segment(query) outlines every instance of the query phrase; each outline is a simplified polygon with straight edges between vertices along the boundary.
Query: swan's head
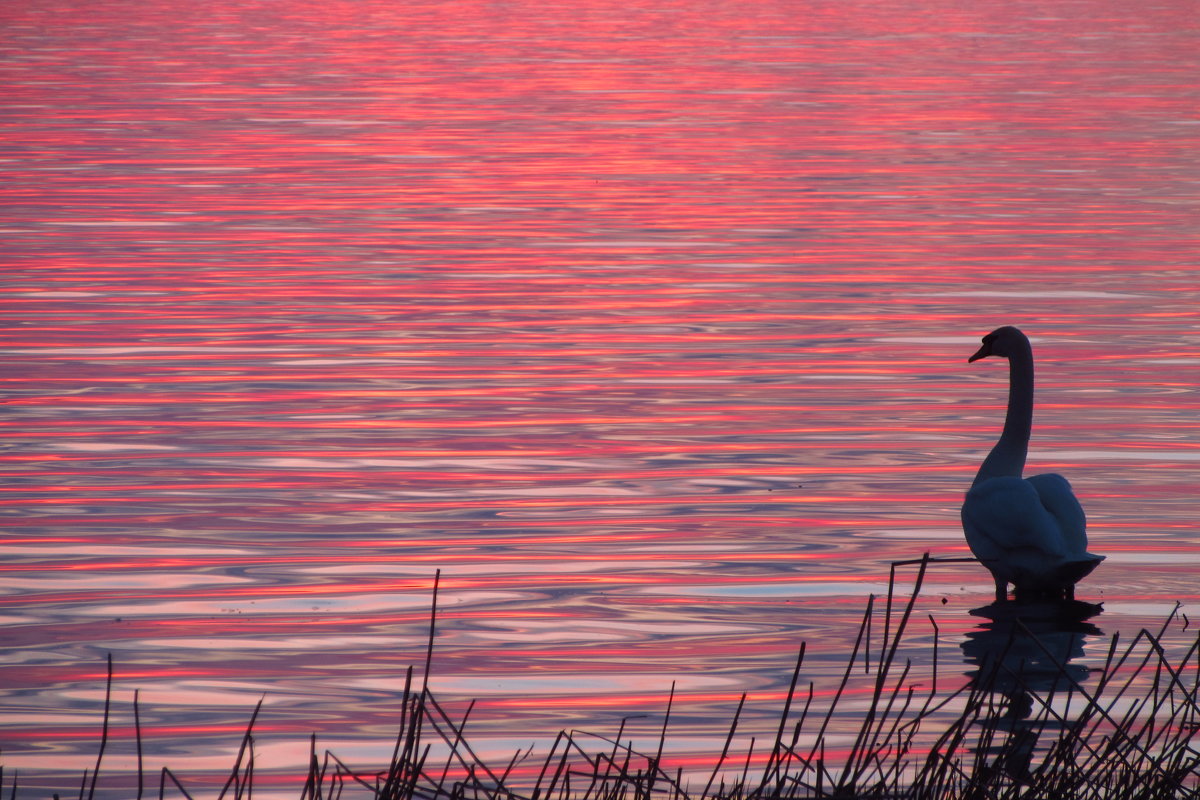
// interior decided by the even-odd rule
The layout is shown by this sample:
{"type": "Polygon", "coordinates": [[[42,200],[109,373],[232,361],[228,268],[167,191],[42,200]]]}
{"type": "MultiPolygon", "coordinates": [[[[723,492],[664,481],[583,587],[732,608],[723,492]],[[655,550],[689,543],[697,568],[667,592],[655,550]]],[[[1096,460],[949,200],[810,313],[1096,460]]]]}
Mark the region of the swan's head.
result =
{"type": "Polygon", "coordinates": [[[991,356],[995,356],[1007,358],[1029,350],[1029,343],[1027,337],[1017,328],[1010,326],[1004,326],[993,331],[982,338],[982,347],[968,359],[969,363],[991,356]]]}

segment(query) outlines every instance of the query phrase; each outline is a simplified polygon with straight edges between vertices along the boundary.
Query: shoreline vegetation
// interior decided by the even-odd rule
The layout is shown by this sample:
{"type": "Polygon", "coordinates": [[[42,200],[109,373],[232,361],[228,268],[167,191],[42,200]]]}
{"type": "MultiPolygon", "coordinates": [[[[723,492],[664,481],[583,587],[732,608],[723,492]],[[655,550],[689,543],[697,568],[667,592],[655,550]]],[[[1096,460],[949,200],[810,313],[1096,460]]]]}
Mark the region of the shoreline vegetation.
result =
{"type": "MultiPolygon", "coordinates": [[[[900,800],[1100,800],[1183,800],[1200,797],[1200,632],[1179,652],[1169,653],[1162,640],[1170,625],[1190,626],[1176,608],[1157,632],[1144,629],[1126,643],[1113,634],[1100,664],[1088,667],[1070,663],[1083,652],[1083,636],[1100,634],[1088,621],[1101,607],[1075,601],[1022,605],[1006,602],[971,611],[986,620],[962,645],[969,680],[938,681],[936,636],[932,680],[916,680],[912,663],[898,657],[927,568],[942,560],[925,557],[892,565],[880,643],[872,643],[876,598],[871,596],[839,686],[825,706],[812,685],[801,682],[806,647],[802,644],[772,742],[739,753],[733,746],[746,694],[733,715],[723,749],[709,772],[687,775],[667,757],[673,689],[656,745],[644,752],[623,739],[624,721],[614,737],[563,730],[546,753],[519,751],[505,763],[484,763],[463,733],[467,718],[453,720],[427,687],[436,634],[437,582],[435,578],[424,674],[418,682],[409,666],[391,761],[377,769],[353,769],[310,737],[307,774],[298,800],[806,800],[813,798],[900,800]],[[903,609],[894,599],[897,566],[918,566],[915,584],[903,609]],[[869,705],[838,709],[856,689],[865,686],[869,705]],[[847,714],[859,721],[843,744],[847,714]]],[[[262,701],[251,716],[218,800],[251,800],[255,793],[255,727],[262,701]]],[[[139,759],[133,798],[205,798],[168,767],[151,776],[144,774],[136,692],[133,705],[139,759]]],[[[52,797],[93,800],[105,790],[104,759],[109,730],[113,668],[110,654],[103,726],[94,766],[84,772],[76,787],[64,787],[52,797]]],[[[47,797],[47,789],[23,789],[19,774],[0,765],[0,798],[47,797]]]]}

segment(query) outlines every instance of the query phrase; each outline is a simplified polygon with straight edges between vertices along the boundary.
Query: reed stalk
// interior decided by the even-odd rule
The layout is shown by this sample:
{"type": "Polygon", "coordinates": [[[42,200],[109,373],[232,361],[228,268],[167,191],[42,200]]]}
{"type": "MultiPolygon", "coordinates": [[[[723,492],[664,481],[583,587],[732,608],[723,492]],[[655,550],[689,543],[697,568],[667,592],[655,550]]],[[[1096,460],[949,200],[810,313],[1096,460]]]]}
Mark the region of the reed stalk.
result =
{"type": "MultiPolygon", "coordinates": [[[[418,687],[411,666],[406,673],[395,742],[389,763],[375,771],[352,769],[328,749],[320,755],[315,733],[308,741],[308,768],[299,800],[342,800],[350,789],[365,800],[1044,800],[1200,800],[1200,634],[1180,656],[1171,656],[1163,642],[1177,615],[1174,611],[1157,631],[1142,630],[1126,645],[1113,635],[1102,663],[1083,682],[1068,667],[1069,653],[1057,653],[1018,617],[1010,629],[1008,643],[991,654],[967,684],[938,678],[936,645],[932,674],[915,677],[912,662],[900,656],[926,570],[943,560],[924,558],[893,564],[883,615],[882,640],[872,643],[876,598],[869,598],[846,668],[824,714],[814,707],[814,682],[801,683],[806,648],[801,646],[764,765],[754,770],[754,738],[741,755],[734,748],[747,696],[741,695],[721,751],[699,792],[686,783],[683,770],[665,764],[671,714],[676,698],[673,684],[653,754],[645,754],[625,740],[625,719],[613,738],[571,730],[559,731],[530,786],[516,780],[517,766],[534,762],[532,750],[518,751],[497,770],[485,762],[470,745],[465,730],[474,702],[456,723],[428,689],[436,633],[436,577],[423,674],[418,687]],[[854,681],[870,681],[870,700],[847,752],[835,760],[829,741],[848,688],[854,681]],[[914,586],[901,611],[894,596],[897,566],[918,565],[914,586]],[[1040,671],[1010,655],[1018,637],[1040,655],[1040,671]],[[446,762],[428,763],[434,744],[447,748],[446,762]],[[813,723],[817,727],[807,747],[799,745],[813,723]]],[[[261,699],[250,717],[231,770],[216,800],[254,800],[254,727],[263,705],[261,699]]],[[[114,670],[109,656],[103,724],[95,765],[84,773],[77,791],[80,800],[95,798],[109,735],[114,670]]],[[[158,796],[193,798],[182,780],[165,766],[160,773],[158,796]]],[[[137,799],[142,800],[144,779],[138,694],[133,695],[138,764],[137,799]]],[[[0,797],[7,780],[10,800],[17,800],[23,785],[0,765],[0,797]]]]}

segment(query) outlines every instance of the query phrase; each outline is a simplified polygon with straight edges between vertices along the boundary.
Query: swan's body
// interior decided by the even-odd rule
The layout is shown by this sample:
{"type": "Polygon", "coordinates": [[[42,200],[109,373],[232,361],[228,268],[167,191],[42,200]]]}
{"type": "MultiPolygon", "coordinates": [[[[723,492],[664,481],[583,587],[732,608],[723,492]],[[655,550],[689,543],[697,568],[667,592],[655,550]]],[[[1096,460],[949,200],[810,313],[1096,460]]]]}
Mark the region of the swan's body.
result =
{"type": "Polygon", "coordinates": [[[1010,390],[1006,420],[1000,438],[981,466],[962,506],[962,521],[967,541],[974,555],[989,569],[995,581],[997,601],[1006,598],[1007,584],[1012,583],[1018,599],[1040,597],[1073,599],[1074,585],[1093,570],[1104,557],[1088,553],[1085,515],[1067,480],[1057,473],[1022,478],[1032,425],[1033,393],[1033,356],[1028,339],[1015,327],[1001,327],[984,338],[982,348],[968,360],[972,362],[993,354],[1010,359],[1010,390]]]}

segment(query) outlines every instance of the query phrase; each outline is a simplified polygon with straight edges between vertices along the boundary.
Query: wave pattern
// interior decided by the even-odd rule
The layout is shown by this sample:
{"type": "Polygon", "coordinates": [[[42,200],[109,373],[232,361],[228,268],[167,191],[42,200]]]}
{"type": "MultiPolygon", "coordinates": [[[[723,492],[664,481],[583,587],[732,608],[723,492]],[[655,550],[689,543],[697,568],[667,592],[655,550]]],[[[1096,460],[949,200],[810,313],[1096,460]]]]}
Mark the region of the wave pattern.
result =
{"type": "MultiPolygon", "coordinates": [[[[108,0],[10,10],[0,66],[9,96],[1,158],[5,249],[2,557],[1,741],[6,763],[36,784],[88,766],[103,702],[104,654],[113,653],[120,696],[140,688],[148,756],[181,772],[224,769],[251,708],[265,693],[262,769],[304,770],[310,731],[351,759],[389,749],[406,666],[423,661],[433,572],[443,571],[433,686],[452,709],[478,697],[473,744],[505,749],[571,726],[606,731],[628,714],[660,715],[675,681],[675,718],[698,753],[720,750],[723,720],[745,690],[748,730],[778,706],[801,640],[816,681],[841,669],[868,595],[885,593],[890,561],[966,554],[956,516],[962,490],[999,428],[1005,383],[998,367],[965,364],[980,335],[1003,322],[1032,333],[1041,371],[1032,465],[1069,473],[1089,512],[1094,549],[1110,557],[1082,592],[1105,603],[1104,631],[1134,630],[1197,598],[1197,204],[1196,34],[1186,2],[917,4],[605,3],[211,2],[205,12],[108,0]]],[[[947,563],[928,576],[922,601],[939,622],[922,641],[952,648],[991,589],[984,570],[947,563]]]]}

